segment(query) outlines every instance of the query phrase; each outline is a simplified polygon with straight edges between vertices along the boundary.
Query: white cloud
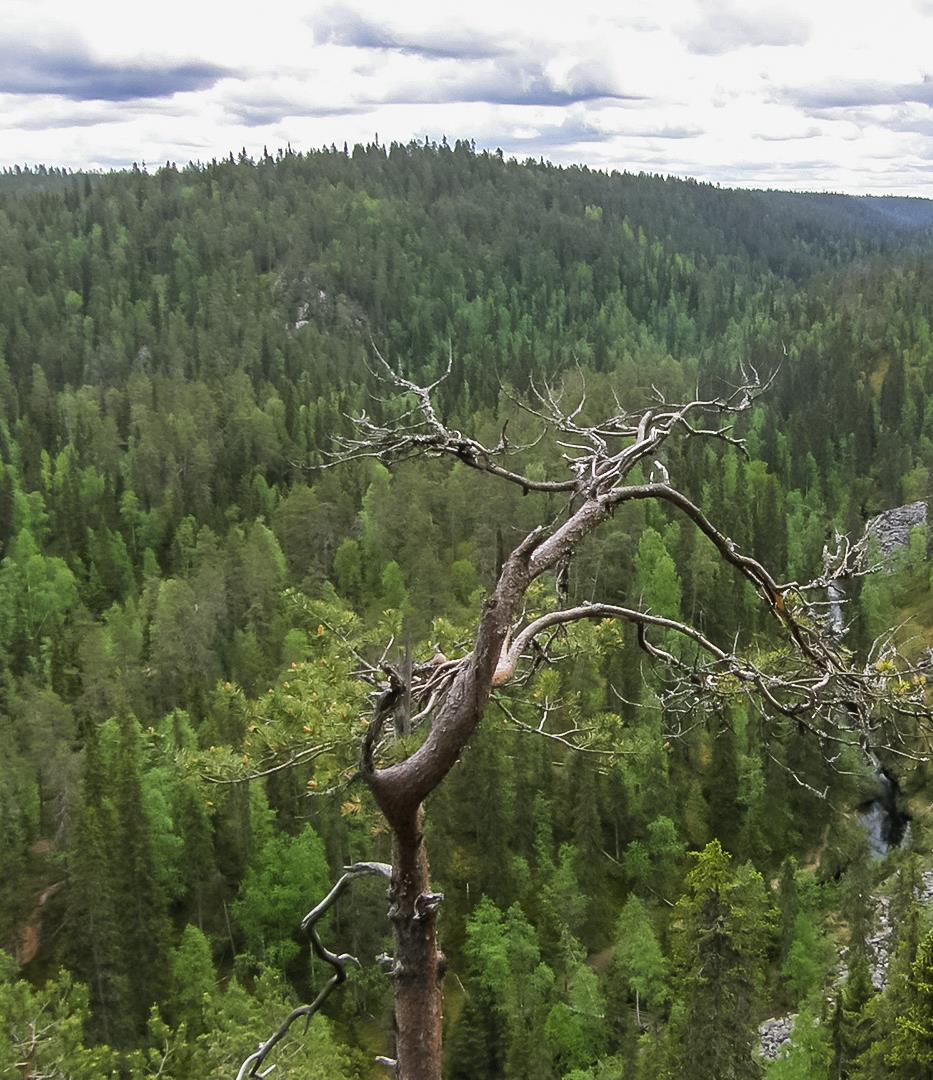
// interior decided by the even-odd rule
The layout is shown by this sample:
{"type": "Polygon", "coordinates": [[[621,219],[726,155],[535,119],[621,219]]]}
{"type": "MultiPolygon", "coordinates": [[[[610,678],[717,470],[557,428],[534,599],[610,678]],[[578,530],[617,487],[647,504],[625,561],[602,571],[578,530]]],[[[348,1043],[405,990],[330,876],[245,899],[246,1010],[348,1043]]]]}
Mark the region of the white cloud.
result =
{"type": "Polygon", "coordinates": [[[772,4],[739,3],[732,0],[714,0],[703,5],[698,17],[681,29],[683,39],[691,52],[710,55],[718,55],[746,47],[774,46],[781,47],[805,44],[812,32],[809,18],[782,5],[772,4]]]}

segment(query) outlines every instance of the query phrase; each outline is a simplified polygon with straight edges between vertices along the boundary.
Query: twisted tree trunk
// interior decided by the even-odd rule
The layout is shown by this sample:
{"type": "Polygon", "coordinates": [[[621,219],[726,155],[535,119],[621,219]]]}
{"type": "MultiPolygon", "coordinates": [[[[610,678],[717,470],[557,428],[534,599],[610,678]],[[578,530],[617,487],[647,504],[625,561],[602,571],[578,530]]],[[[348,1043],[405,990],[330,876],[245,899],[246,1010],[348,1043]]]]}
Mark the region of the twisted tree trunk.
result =
{"type": "Polygon", "coordinates": [[[424,799],[441,783],[460,756],[481,719],[505,655],[516,610],[533,575],[529,565],[533,552],[543,544],[547,534],[537,531],[525,539],[506,561],[494,592],[485,605],[472,654],[457,675],[423,745],[402,763],[382,769],[374,769],[370,751],[386,715],[377,715],[362,754],[361,771],[391,829],[393,837],[393,871],[389,893],[395,952],[393,966],[397,1080],[442,1080],[442,980],[445,961],[437,943],[436,910],[443,897],[431,890],[428,858],[422,831],[424,799]]]}
{"type": "MultiPolygon", "coordinates": [[[[354,421],[357,435],[343,440],[344,459],[375,458],[385,462],[422,454],[447,457],[521,487],[523,492],[564,493],[569,499],[564,521],[535,529],[501,562],[496,583],[482,610],[470,652],[460,658],[413,666],[408,658],[401,671],[382,660],[375,667],[360,657],[377,702],[361,748],[359,775],[370,789],[392,832],[394,853],[389,893],[395,952],[391,965],[395,996],[396,1058],[378,1060],[394,1068],[396,1080],[442,1080],[442,955],[437,947],[436,912],[441,896],[432,892],[422,829],[424,802],[453,768],[480,723],[492,691],[511,682],[540,634],[583,620],[614,619],[636,626],[638,646],[672,676],[661,702],[676,715],[692,714],[706,699],[728,701],[742,691],[769,717],[791,720],[825,744],[855,744],[868,751],[882,746],[881,724],[893,722],[898,754],[907,756],[905,724],[930,721],[923,680],[906,681],[919,672],[899,658],[884,669],[872,656],[864,669],[855,668],[807,595],[866,572],[862,548],[841,538],[821,577],[807,583],[778,584],[765,567],[714,526],[697,504],[669,484],[668,470],[654,457],[674,432],[743,446],[726,428],[694,426],[697,418],[746,412],[764,387],[756,378],[723,396],[672,406],[662,402],[639,415],[624,412],[591,426],[579,420],[585,399],[568,414],[548,387],[531,412],[567,440],[559,444],[577,453],[568,459],[570,478],[546,481],[517,473],[499,462],[510,450],[504,434],[492,449],[443,425],[430,398],[439,381],[422,388],[398,375],[382,360],[391,384],[417,403],[383,428],[364,416],[354,421]],[[654,499],[681,513],[756,591],[784,633],[789,664],[761,667],[732,647],[720,647],[695,626],[637,608],[605,603],[585,603],[527,617],[524,604],[530,585],[545,572],[562,576],[577,547],[624,503],[654,499]],[[399,734],[416,728],[431,721],[424,739],[405,759],[381,768],[377,763],[385,725],[393,721],[399,734]],[[687,644],[690,661],[649,638],[648,630],[677,636],[687,644]],[[632,470],[651,459],[661,482],[627,483],[632,470]]],[[[311,1005],[298,1008],[241,1067],[240,1078],[257,1077],[264,1059],[297,1018],[314,1014],[332,988],[344,981],[348,956],[329,953],[311,933],[312,947],[336,972],[311,1005]]],[[[310,928],[355,875],[391,872],[383,863],[352,866],[325,899],[304,920],[310,928]]],[[[803,779],[791,771],[794,780],[824,798],[803,779]]]]}

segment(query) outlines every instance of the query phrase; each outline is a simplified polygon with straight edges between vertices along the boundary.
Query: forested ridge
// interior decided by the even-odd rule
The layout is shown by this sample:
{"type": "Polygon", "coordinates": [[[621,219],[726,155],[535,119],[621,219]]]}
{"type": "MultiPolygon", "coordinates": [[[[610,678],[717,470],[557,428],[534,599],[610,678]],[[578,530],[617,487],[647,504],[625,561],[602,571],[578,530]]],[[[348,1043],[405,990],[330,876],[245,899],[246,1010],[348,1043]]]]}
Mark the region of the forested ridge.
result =
{"type": "MultiPolygon", "coordinates": [[[[330,974],[311,959],[297,925],[349,862],[388,858],[388,836],[368,792],[353,781],[368,701],[352,672],[393,638],[400,662],[461,651],[504,557],[530,529],[565,512],[564,495],[528,492],[447,461],[333,463],[330,452],[355,415],[387,412],[372,345],[409,377],[431,381],[452,365],[438,392],[447,424],[496,444],[505,422],[527,476],[550,476],[564,453],[516,403],[550,384],[600,405],[642,406],[656,387],[674,400],[737,383],[742,364],[776,376],[772,388],[736,421],[748,458],[720,440],[670,443],[662,463],[683,490],[781,580],[813,579],[835,531],[860,537],[871,514],[929,496],[933,453],[933,212],[926,201],[727,190],[695,182],[511,161],[458,144],[360,147],[96,175],[12,169],[0,181],[0,871],[0,1076],[233,1078],[245,1056],[330,974]]],[[[446,956],[446,1069],[450,1080],[653,1080],[743,1077],[919,1080],[933,1075],[931,910],[914,895],[931,845],[929,765],[885,757],[912,819],[905,847],[873,860],[856,811],[878,793],[870,767],[849,749],[834,760],[792,724],[774,733],[742,705],[671,734],[632,628],[594,622],[561,638],[561,659],[488,714],[469,750],[428,805],[427,834],[446,956]],[[876,896],[895,911],[887,988],[875,993],[870,979],[876,896]],[[773,1065],[756,1057],[760,1020],[798,1013],[793,1049],[773,1065]],[[581,732],[582,751],[532,733],[541,701],[552,703],[549,732],[581,732]]],[[[576,552],[568,581],[539,583],[531,600],[545,610],[556,587],[574,601],[641,602],[654,612],[766,655],[774,634],[750,587],[674,514],[651,502],[629,502],[576,552]]],[[[304,1035],[296,1028],[276,1059],[281,1076],[335,1080],[386,1075],[372,1060],[391,1051],[388,977],[371,962],[388,943],[384,887],[361,882],[322,925],[322,938],[365,961],[304,1035]]],[[[847,643],[862,653],[891,627],[913,657],[933,643],[933,603],[925,532],[918,528],[892,570],[850,583],[846,596],[847,643]]]]}

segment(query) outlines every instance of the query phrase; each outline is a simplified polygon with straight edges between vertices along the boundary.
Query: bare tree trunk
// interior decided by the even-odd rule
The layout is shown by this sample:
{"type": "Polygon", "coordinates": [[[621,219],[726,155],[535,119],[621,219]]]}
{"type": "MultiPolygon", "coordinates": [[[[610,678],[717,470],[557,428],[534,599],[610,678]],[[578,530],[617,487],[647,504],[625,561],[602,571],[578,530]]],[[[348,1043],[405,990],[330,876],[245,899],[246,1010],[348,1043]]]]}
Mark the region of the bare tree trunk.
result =
{"type": "Polygon", "coordinates": [[[394,831],[393,872],[389,894],[391,903],[389,914],[393,926],[395,946],[395,967],[396,1077],[400,1080],[442,1080],[442,996],[443,958],[438,949],[436,927],[436,897],[430,890],[428,858],[421,830],[423,811],[419,807],[410,828],[394,831]]]}
{"type": "MultiPolygon", "coordinates": [[[[354,421],[356,434],[342,440],[342,460],[374,458],[385,462],[418,455],[446,456],[529,491],[569,495],[566,518],[530,532],[507,557],[501,528],[497,532],[497,581],[484,603],[469,653],[414,666],[408,641],[401,671],[382,660],[375,666],[356,653],[375,695],[375,709],[361,745],[359,776],[369,788],[393,833],[394,864],[355,863],[303,922],[316,952],[335,972],[311,1005],[299,1007],[242,1065],[239,1080],[259,1076],[263,1061],[297,1018],[314,1015],[332,988],[345,981],[348,957],[327,951],[317,937],[313,926],[354,878],[363,874],[391,875],[389,916],[394,932],[396,1059],[377,1059],[394,1067],[397,1080],[442,1080],[442,957],[437,945],[436,910],[442,897],[430,892],[429,865],[422,834],[423,804],[456,764],[481,720],[492,691],[511,682],[541,635],[577,622],[612,619],[635,626],[639,647],[673,676],[661,699],[673,717],[690,716],[707,701],[731,703],[740,691],[757,704],[765,717],[791,720],[820,740],[872,749],[882,745],[920,761],[904,748],[907,726],[930,719],[925,684],[913,666],[887,659],[894,653],[873,654],[863,671],[852,666],[834,638],[824,633],[824,616],[805,594],[866,572],[863,549],[840,538],[822,577],[806,584],[778,584],[769,572],[712,524],[699,506],[669,484],[667,468],[655,458],[652,470],[661,480],[629,485],[627,478],[637,466],[647,464],[674,432],[744,446],[728,428],[694,426],[705,416],[745,413],[767,384],[748,380],[727,395],[671,407],[662,401],[639,415],[624,411],[592,427],[579,420],[586,398],[569,414],[549,387],[529,411],[566,439],[558,444],[577,453],[568,459],[571,476],[557,481],[522,475],[501,462],[510,451],[504,428],[497,447],[488,447],[441,423],[430,398],[440,380],[422,388],[392,371],[377,352],[391,384],[418,403],[383,428],[363,415],[354,421]],[[528,587],[545,572],[561,573],[579,545],[625,503],[655,500],[681,512],[744,579],[751,583],[786,635],[790,661],[761,667],[735,650],[719,646],[695,626],[632,607],[589,602],[532,615],[525,612],[528,587]],[[393,722],[399,736],[429,724],[424,739],[404,759],[379,767],[384,726],[393,722]],[[679,635],[689,660],[650,639],[648,634],[679,635]],[[881,718],[893,716],[898,746],[878,743],[881,718]],[[850,718],[841,729],[839,714],[850,718]]],[[[570,746],[565,736],[546,731],[543,718],[536,731],[570,746]]],[[[822,798],[827,797],[792,772],[793,779],[822,798]]],[[[640,998],[636,995],[636,1023],[641,1026],[640,998]]]]}

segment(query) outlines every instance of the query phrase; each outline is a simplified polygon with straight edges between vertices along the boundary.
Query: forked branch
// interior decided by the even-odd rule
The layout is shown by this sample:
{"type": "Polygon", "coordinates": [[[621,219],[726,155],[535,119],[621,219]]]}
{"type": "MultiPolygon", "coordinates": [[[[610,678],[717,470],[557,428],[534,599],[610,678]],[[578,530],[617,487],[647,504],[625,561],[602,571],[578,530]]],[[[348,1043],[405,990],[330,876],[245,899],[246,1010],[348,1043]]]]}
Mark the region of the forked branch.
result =
{"type": "Polygon", "coordinates": [[[303,1018],[305,1022],[305,1029],[333,990],[347,979],[347,964],[359,965],[359,961],[350,954],[336,954],[323,945],[317,933],[317,924],[349,887],[352,882],[359,877],[376,875],[387,879],[391,879],[392,869],[391,865],[375,862],[359,862],[345,868],[344,872],[327,895],[302,920],[301,927],[308,937],[314,954],[333,969],[333,973],[310,1004],[301,1006],[293,1010],[274,1033],[257,1048],[242,1064],[237,1075],[237,1080],[266,1077],[274,1070],[274,1064],[264,1071],[260,1070],[271,1051],[287,1034],[293,1023],[303,1018]]]}

